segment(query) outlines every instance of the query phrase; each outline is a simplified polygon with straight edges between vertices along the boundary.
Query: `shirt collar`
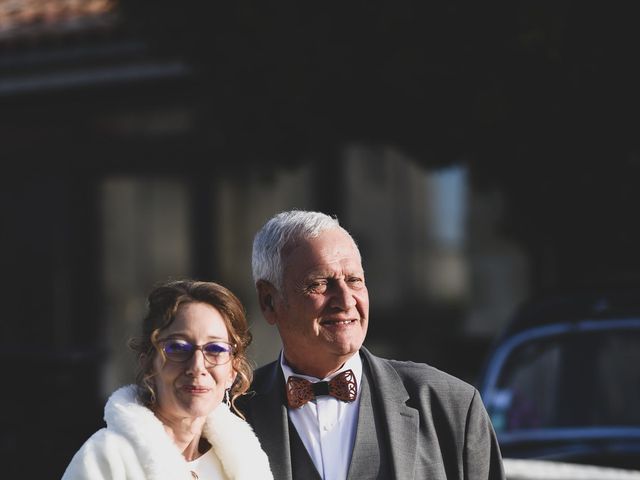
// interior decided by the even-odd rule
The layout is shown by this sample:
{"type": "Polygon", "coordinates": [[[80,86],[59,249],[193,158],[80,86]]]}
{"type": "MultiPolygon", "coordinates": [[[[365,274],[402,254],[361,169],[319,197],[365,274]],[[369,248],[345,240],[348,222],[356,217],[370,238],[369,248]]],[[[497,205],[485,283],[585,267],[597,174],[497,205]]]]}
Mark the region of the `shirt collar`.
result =
{"type": "Polygon", "coordinates": [[[295,373],[286,361],[282,350],[280,356],[280,363],[286,382],[290,376],[294,376],[306,379],[313,383],[320,381],[328,381],[337,375],[349,369],[353,371],[355,378],[359,386],[362,375],[362,361],[358,351],[353,355],[343,364],[341,368],[327,377],[320,379],[316,377],[295,373]]]}

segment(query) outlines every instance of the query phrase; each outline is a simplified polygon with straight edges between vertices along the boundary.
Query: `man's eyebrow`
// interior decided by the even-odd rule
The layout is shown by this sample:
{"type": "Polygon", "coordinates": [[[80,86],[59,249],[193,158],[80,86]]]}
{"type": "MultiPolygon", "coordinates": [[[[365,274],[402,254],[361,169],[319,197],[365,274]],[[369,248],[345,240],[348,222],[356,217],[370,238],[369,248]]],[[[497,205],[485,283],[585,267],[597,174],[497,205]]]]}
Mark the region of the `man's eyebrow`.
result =
{"type": "Polygon", "coordinates": [[[330,277],[335,276],[334,272],[324,271],[313,271],[304,276],[304,280],[312,280],[322,278],[326,278],[330,277]]]}
{"type": "Polygon", "coordinates": [[[317,279],[322,278],[333,278],[341,276],[347,277],[360,276],[364,276],[364,270],[355,269],[353,270],[336,271],[332,270],[318,270],[312,271],[303,277],[305,281],[317,279]]]}

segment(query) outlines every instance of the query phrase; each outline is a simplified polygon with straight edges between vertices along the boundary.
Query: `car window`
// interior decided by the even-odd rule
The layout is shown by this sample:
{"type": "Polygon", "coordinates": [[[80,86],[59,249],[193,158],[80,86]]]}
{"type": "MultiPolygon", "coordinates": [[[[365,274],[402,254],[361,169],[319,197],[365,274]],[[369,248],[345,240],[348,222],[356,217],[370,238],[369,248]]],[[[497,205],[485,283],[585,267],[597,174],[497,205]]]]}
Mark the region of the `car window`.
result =
{"type": "Polygon", "coordinates": [[[575,332],[556,336],[544,337],[522,344],[511,352],[504,364],[495,389],[486,401],[495,429],[500,432],[542,428],[606,426],[640,426],[640,332],[636,330],[615,331],[575,332]]]}

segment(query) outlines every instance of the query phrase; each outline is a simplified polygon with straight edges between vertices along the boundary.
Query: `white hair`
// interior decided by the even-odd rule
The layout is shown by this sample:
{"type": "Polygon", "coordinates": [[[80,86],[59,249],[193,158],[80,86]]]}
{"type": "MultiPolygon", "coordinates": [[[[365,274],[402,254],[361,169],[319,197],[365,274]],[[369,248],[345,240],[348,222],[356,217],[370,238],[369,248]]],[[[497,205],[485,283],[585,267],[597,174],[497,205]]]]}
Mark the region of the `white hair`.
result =
{"type": "Polygon", "coordinates": [[[323,231],[339,228],[347,233],[345,229],[341,227],[337,218],[319,212],[298,210],[292,210],[279,213],[271,218],[257,233],[253,241],[252,264],[253,279],[256,284],[260,280],[268,281],[280,291],[282,287],[283,277],[282,252],[286,246],[299,241],[318,237],[323,231]]]}

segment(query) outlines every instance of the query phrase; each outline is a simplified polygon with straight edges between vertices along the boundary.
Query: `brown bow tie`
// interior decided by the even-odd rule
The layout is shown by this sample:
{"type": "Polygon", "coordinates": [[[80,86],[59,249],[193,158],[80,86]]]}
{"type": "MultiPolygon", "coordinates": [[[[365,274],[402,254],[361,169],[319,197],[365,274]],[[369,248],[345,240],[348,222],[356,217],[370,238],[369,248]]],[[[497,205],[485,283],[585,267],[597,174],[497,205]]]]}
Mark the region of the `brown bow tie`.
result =
{"type": "Polygon", "coordinates": [[[286,388],[287,401],[290,408],[298,408],[319,395],[330,395],[340,400],[347,402],[351,402],[356,399],[357,391],[357,384],[354,373],[349,369],[339,374],[328,382],[324,381],[313,383],[303,378],[291,376],[287,379],[286,388]]]}

